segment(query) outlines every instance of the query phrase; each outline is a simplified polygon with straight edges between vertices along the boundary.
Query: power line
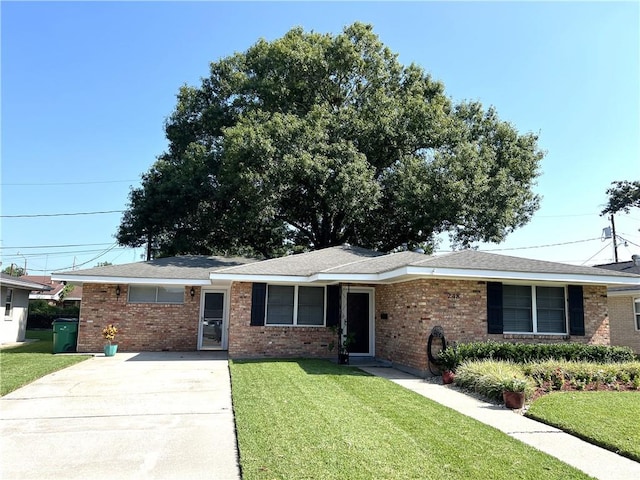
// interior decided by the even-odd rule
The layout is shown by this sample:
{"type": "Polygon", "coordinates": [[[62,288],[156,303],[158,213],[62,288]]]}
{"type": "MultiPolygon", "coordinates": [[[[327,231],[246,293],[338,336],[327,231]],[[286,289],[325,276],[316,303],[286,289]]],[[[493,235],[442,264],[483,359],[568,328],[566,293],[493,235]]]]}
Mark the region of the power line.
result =
{"type": "Polygon", "coordinates": [[[95,246],[99,246],[112,245],[111,241],[110,243],[102,243],[80,244],[54,245],[25,246],[0,246],[0,249],[14,249],[21,250],[25,249],[48,248],[69,248],[74,247],[95,246]]]}
{"type": "Polygon", "coordinates": [[[531,246],[521,247],[505,248],[499,249],[479,249],[479,251],[491,252],[496,251],[501,251],[520,250],[541,248],[557,246],[588,242],[596,240],[600,240],[600,237],[595,237],[595,238],[573,241],[542,245],[531,246]]]}
{"type": "Polygon", "coordinates": [[[44,183],[2,183],[1,186],[45,186],[68,185],[81,185],[100,184],[121,183],[125,183],[136,182],[140,179],[133,180],[121,180],[99,181],[73,182],[66,182],[44,183]]]}
{"type": "MultiPolygon", "coordinates": [[[[94,253],[102,251],[101,249],[91,249],[89,250],[63,251],[59,252],[45,252],[9,255],[11,254],[3,254],[3,258],[7,259],[23,257],[35,258],[42,257],[68,257],[81,254],[94,253]]],[[[115,250],[126,250],[131,247],[120,247],[115,250]]],[[[112,245],[111,243],[106,245],[112,245]]]]}
{"type": "Polygon", "coordinates": [[[109,211],[103,211],[85,212],[67,213],[45,214],[38,214],[16,215],[4,215],[0,216],[0,218],[24,218],[47,217],[72,216],[89,215],[120,213],[125,212],[121,210],[111,210],[109,211]]]}

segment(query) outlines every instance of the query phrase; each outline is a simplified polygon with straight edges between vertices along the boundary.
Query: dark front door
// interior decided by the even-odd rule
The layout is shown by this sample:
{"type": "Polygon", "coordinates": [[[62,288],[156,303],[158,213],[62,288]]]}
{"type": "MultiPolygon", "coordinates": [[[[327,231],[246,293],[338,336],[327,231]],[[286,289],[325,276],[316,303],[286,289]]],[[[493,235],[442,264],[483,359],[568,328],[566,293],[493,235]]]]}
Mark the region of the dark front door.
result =
{"type": "Polygon", "coordinates": [[[354,342],[349,346],[349,352],[357,354],[370,354],[370,335],[369,322],[370,318],[369,305],[369,293],[365,292],[349,292],[347,295],[347,335],[353,335],[354,342]]]}

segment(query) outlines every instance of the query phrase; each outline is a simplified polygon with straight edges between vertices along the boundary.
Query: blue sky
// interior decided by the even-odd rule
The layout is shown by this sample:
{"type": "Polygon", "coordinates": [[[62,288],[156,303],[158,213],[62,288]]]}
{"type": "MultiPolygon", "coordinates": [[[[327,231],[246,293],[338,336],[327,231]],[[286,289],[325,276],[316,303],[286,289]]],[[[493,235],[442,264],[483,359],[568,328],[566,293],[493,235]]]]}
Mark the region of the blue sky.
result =
{"type": "MultiPolygon", "coordinates": [[[[274,40],[296,25],[314,31],[336,33],[355,21],[371,23],[383,42],[406,64],[414,62],[445,84],[447,94],[455,101],[469,99],[495,106],[500,117],[514,124],[520,131],[540,134],[540,147],[547,151],[536,190],[544,199],[532,222],[499,245],[480,245],[483,250],[501,249],[501,253],[578,264],[611,262],[614,250],[599,237],[608,220],[599,216],[610,181],[640,179],[640,8],[638,2],[395,2],[254,2],[140,2],[1,2],[1,105],[2,163],[1,223],[2,269],[13,263],[27,267],[31,275],[77,266],[91,267],[100,261],[123,263],[139,260],[144,249],[112,248],[121,214],[11,218],[7,216],[125,210],[129,190],[166,147],[162,124],[174,107],[180,85],[197,85],[208,72],[208,63],[246,49],[260,38],[274,40]]],[[[640,210],[616,216],[617,232],[629,242],[618,249],[621,261],[640,251],[640,210]]],[[[440,248],[449,248],[446,238],[440,248]]]]}

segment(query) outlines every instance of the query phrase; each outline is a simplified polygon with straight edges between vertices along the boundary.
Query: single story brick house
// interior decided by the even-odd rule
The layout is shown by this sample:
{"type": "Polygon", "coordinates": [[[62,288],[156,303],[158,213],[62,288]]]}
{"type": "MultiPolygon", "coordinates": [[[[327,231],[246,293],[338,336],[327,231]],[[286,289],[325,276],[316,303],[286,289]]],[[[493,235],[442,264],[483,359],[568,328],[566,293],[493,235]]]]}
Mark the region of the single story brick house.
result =
{"type": "Polygon", "coordinates": [[[610,344],[610,331],[607,313],[607,287],[633,285],[639,277],[619,272],[465,250],[434,257],[415,252],[382,253],[347,245],[262,261],[239,258],[207,257],[175,257],[124,265],[114,265],[53,275],[55,279],[84,285],[78,337],[78,352],[102,351],[101,329],[110,322],[119,327],[117,342],[123,351],[223,349],[233,358],[266,357],[334,357],[327,347],[336,336],[329,327],[340,324],[356,338],[350,348],[351,356],[376,357],[417,372],[427,371],[426,341],[435,325],[443,328],[447,340],[464,341],[581,342],[591,344],[610,344]]]}
{"type": "MultiPolygon", "coordinates": [[[[636,354],[640,355],[640,276],[635,285],[619,286],[612,286],[608,288],[608,306],[610,318],[610,327],[611,345],[628,346],[633,349],[636,354]]],[[[614,271],[640,275],[640,255],[633,255],[631,261],[598,265],[596,267],[614,271]]]]}

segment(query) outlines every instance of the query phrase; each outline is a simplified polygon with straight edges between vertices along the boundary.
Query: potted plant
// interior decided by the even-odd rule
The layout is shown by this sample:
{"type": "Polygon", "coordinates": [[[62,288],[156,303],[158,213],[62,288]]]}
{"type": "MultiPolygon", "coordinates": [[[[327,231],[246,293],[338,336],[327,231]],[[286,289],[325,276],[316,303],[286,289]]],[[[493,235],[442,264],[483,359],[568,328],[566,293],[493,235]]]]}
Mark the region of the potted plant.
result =
{"type": "MultiPolygon", "coordinates": [[[[338,357],[338,364],[349,364],[349,346],[354,343],[355,339],[354,334],[350,333],[344,334],[343,328],[339,326],[332,326],[331,329],[337,335],[338,357]]],[[[329,351],[333,351],[336,346],[336,341],[331,341],[328,346],[329,351]]]]}
{"type": "Polygon", "coordinates": [[[107,344],[105,344],[104,348],[104,352],[105,356],[114,356],[117,351],[117,344],[111,344],[115,337],[118,331],[116,327],[112,324],[108,324],[102,331],[103,337],[107,340],[107,344]]]}
{"type": "Polygon", "coordinates": [[[458,352],[457,344],[454,343],[444,350],[437,356],[438,364],[442,372],[442,379],[444,384],[450,384],[454,382],[456,369],[461,362],[461,358],[458,352]]]}
{"type": "Polygon", "coordinates": [[[512,409],[519,409],[523,408],[528,387],[528,383],[525,379],[513,377],[502,382],[503,398],[506,407],[512,409]]]}

